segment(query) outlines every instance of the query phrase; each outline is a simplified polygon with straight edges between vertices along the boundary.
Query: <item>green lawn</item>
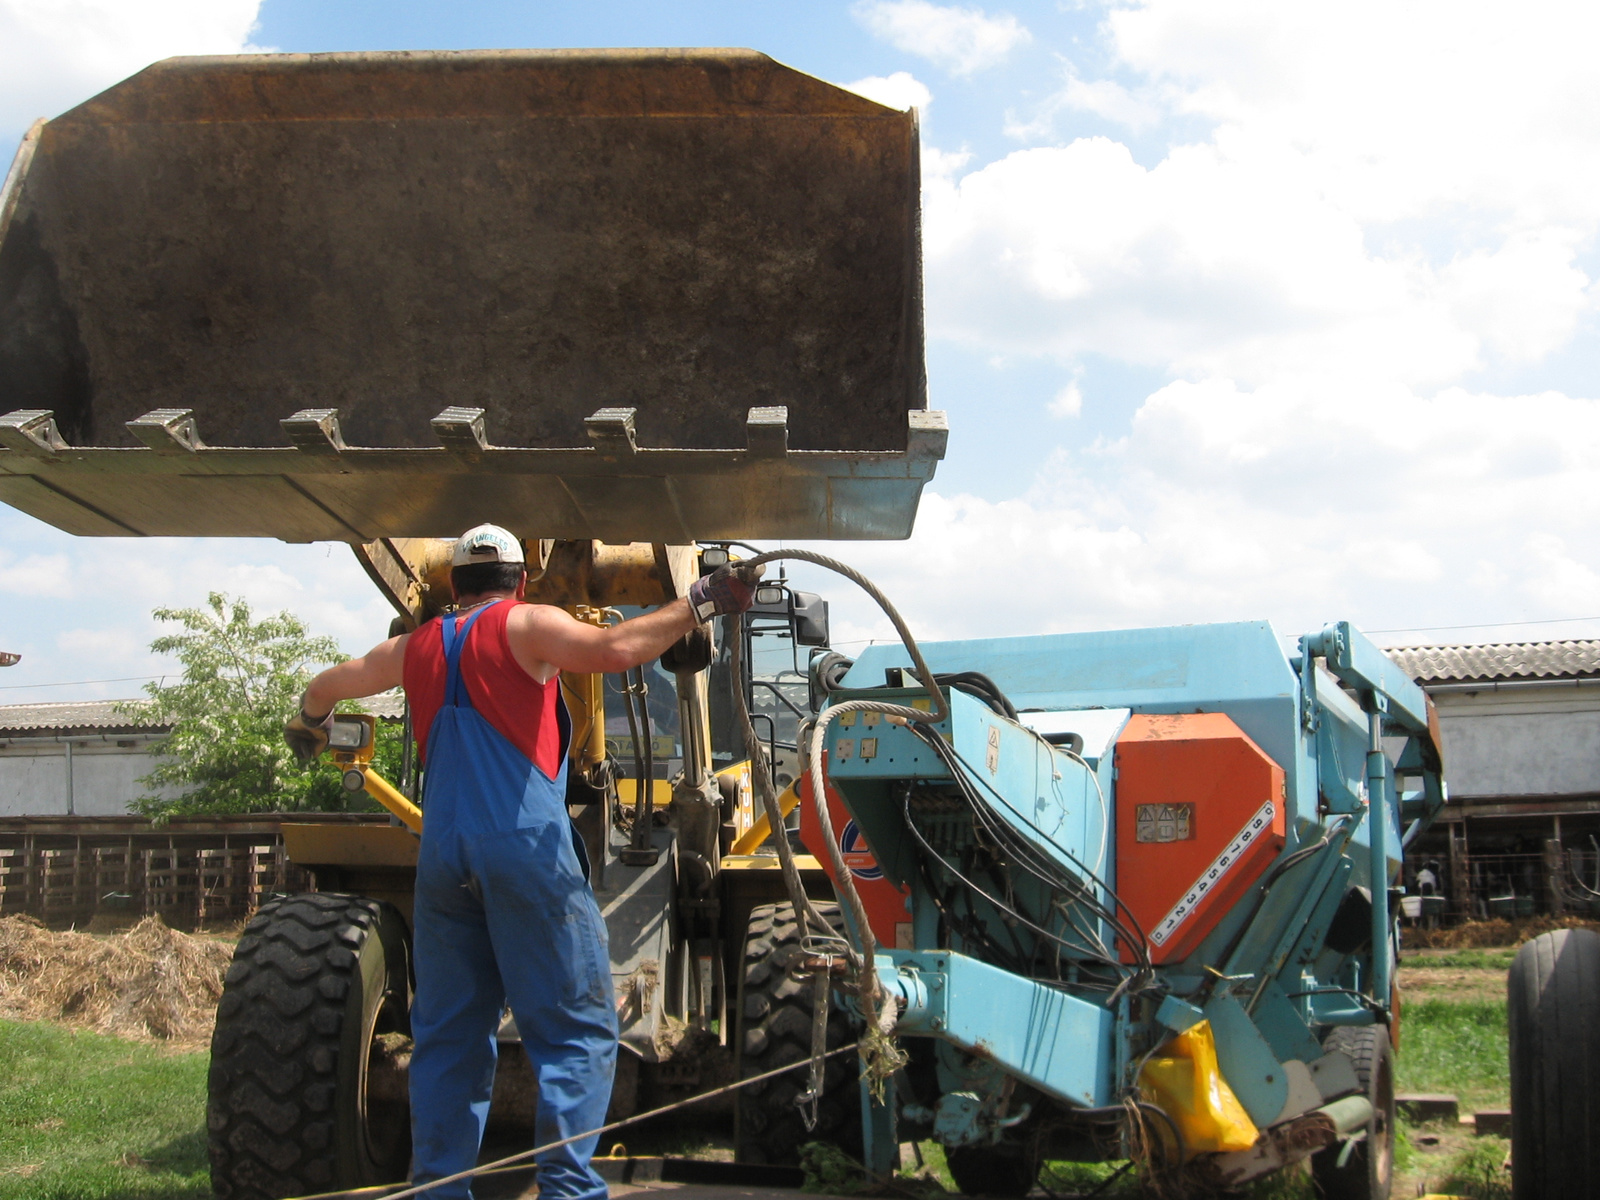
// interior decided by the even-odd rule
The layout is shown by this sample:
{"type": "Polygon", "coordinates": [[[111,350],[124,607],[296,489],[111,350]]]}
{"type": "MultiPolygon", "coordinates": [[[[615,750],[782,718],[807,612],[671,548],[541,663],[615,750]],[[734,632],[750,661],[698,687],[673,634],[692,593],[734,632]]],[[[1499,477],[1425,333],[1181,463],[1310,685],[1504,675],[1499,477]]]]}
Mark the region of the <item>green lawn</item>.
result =
{"type": "Polygon", "coordinates": [[[1465,1114],[1480,1108],[1504,1108],[1509,1106],[1509,1071],[1507,1057],[1506,1006],[1504,1001],[1460,1001],[1429,999],[1405,1004],[1401,1027],[1401,1051],[1397,1061],[1397,1090],[1404,1092],[1455,1093],[1465,1114]]]}
{"type": "MultiPolygon", "coordinates": [[[[0,1021],[0,1200],[205,1200],[210,1194],[205,1152],[204,1103],[207,1056],[203,1053],[173,1054],[154,1046],[42,1024],[0,1021]]],[[[1406,1004],[1398,1076],[1399,1090],[1450,1092],[1459,1096],[1464,1111],[1508,1104],[1504,1003],[1429,999],[1406,1004]]],[[[1046,1183],[1061,1191],[1089,1190],[1111,1167],[1060,1165],[1047,1173],[1046,1183]]],[[[1293,1175],[1259,1184],[1250,1194],[1260,1200],[1311,1196],[1310,1182],[1293,1175]]],[[[942,1177],[942,1156],[932,1144],[925,1148],[935,1177],[942,1177]]],[[[1505,1151],[1498,1145],[1473,1148],[1486,1162],[1505,1151]]]]}
{"type": "Polygon", "coordinates": [[[1425,968],[1448,968],[1508,971],[1517,952],[1517,948],[1470,948],[1444,951],[1408,951],[1404,956],[1404,965],[1408,967],[1425,968]]]}
{"type": "Polygon", "coordinates": [[[210,1195],[205,1148],[204,1108],[206,1053],[175,1054],[157,1047],[97,1034],[67,1031],[49,1024],[0,1021],[0,1200],[199,1200],[210,1195]]]}

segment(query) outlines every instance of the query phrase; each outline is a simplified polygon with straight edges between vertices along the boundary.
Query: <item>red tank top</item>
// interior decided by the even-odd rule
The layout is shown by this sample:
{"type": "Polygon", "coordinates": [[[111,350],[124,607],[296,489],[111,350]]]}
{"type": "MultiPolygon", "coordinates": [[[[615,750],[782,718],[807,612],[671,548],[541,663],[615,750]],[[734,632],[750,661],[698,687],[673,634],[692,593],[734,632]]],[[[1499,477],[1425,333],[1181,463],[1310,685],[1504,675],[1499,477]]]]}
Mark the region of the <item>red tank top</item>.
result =
{"type": "MultiPolygon", "coordinates": [[[[543,685],[527,674],[512,655],[505,628],[516,601],[498,601],[491,604],[470,630],[461,657],[461,677],[474,709],[552,780],[559,771],[564,740],[559,705],[559,675],[543,685]]],[[[446,670],[440,619],[433,619],[415,631],[406,642],[402,680],[409,703],[419,755],[425,758],[427,734],[445,698],[446,670]]]]}

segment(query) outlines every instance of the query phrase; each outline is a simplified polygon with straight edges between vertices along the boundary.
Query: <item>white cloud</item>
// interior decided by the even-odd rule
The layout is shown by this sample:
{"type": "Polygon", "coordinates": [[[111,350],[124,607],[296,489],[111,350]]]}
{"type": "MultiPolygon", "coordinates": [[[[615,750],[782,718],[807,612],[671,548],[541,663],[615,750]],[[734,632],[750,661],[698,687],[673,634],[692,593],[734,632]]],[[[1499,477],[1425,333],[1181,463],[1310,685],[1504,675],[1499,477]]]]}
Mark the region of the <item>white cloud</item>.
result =
{"type": "Polygon", "coordinates": [[[1063,111],[1087,112],[1137,133],[1153,127],[1169,114],[1169,107],[1155,88],[1147,87],[1134,91],[1113,79],[1084,80],[1069,67],[1065,85],[1024,119],[1008,113],[1005,128],[1007,136],[1023,141],[1049,140],[1063,111]]]}
{"type": "Polygon", "coordinates": [[[983,9],[938,5],[925,0],[863,0],[853,8],[857,19],[873,34],[905,52],[924,58],[955,75],[967,75],[1001,64],[1014,48],[1031,40],[1031,33],[1009,13],[990,17],[983,9]]]}
{"type": "MultiPolygon", "coordinates": [[[[1600,551],[1591,534],[1600,515],[1600,405],[1584,363],[1600,371],[1594,251],[1600,236],[1600,84],[1589,58],[1600,15],[1587,6],[1544,4],[1508,23],[1502,10],[1476,5],[1328,6],[1153,0],[1112,6],[1102,32],[1101,75],[1070,72],[1061,90],[1008,132],[1047,143],[1080,112],[1139,132],[1138,152],[1108,136],[1037,145],[986,163],[943,163],[923,173],[929,332],[988,358],[1039,358],[1068,370],[1073,381],[1038,403],[1038,437],[1108,428],[1099,388],[1077,373],[1085,361],[1127,364],[1165,376],[1125,427],[1059,449],[1029,487],[997,484],[982,497],[946,495],[935,480],[911,542],[854,552],[933,637],[1271,616],[1289,631],[1343,616],[1377,627],[1600,614],[1600,551]],[[1022,579],[1001,612],[990,600],[996,564],[1015,561],[1022,579]],[[1551,370],[1568,380],[1568,392],[1547,389],[1551,370]]],[[[946,393],[955,444],[986,416],[981,400],[946,393]]],[[[843,627],[883,635],[871,614],[841,602],[843,627]]]]}
{"type": "Polygon", "coordinates": [[[1078,382],[1074,380],[1058,391],[1048,405],[1048,410],[1053,416],[1065,418],[1078,417],[1082,413],[1083,397],[1078,382]]]}
{"type": "Polygon", "coordinates": [[[1337,5],[1285,5],[1266,0],[1224,0],[1198,5],[1174,0],[1114,6],[1105,21],[1108,44],[1122,64],[1150,81],[1178,89],[1177,106],[1218,123],[1218,137],[1239,158],[1294,158],[1342,206],[1368,220],[1420,214],[1447,219],[1434,205],[1462,204],[1494,208],[1514,223],[1591,222],[1600,185],[1600,78],[1593,70],[1592,48],[1600,34],[1600,8],[1581,0],[1520,6],[1513,21],[1499,4],[1430,0],[1400,6],[1373,0],[1337,5]]]}
{"type": "Polygon", "coordinates": [[[1564,291],[1529,302],[1551,273],[1551,253],[1514,243],[1492,249],[1476,274],[1496,273],[1507,286],[1487,305],[1472,271],[1437,271],[1413,251],[1384,257],[1368,253],[1362,224],[1296,180],[1231,162],[1213,146],[1180,147],[1152,169],[1139,165],[1125,146],[1101,137],[1018,152],[959,178],[932,179],[924,198],[930,329],[963,342],[1013,352],[1072,356],[1089,351],[1186,374],[1220,374],[1252,383],[1290,373],[1346,369],[1354,351],[1366,368],[1411,383],[1447,382],[1478,366],[1487,340],[1506,340],[1494,319],[1503,306],[1520,306],[1520,342],[1546,346],[1559,341],[1587,305],[1582,276],[1562,275],[1564,291]]]}
{"type": "Polygon", "coordinates": [[[257,18],[260,0],[0,0],[0,129],[23,129],[36,118],[54,116],[154,61],[171,55],[234,53],[246,48],[257,18]]]}
{"type": "Polygon", "coordinates": [[[72,595],[71,562],[65,554],[40,555],[35,553],[18,559],[0,549],[0,593],[9,593],[19,601],[59,599],[72,595]]]}
{"type": "Polygon", "coordinates": [[[386,637],[392,613],[345,545],[288,545],[268,540],[74,538],[0,505],[0,603],[0,648],[23,653],[23,662],[0,677],[0,703],[133,696],[141,685],[137,679],[88,688],[55,689],[36,685],[175,673],[174,661],[150,654],[148,644],[165,629],[151,615],[153,609],[204,606],[209,591],[219,590],[248,601],[257,617],[287,609],[306,622],[313,633],[332,635],[348,653],[359,653],[386,637]]]}
{"type": "MultiPolygon", "coordinates": [[[[1600,548],[1591,536],[1600,515],[1593,463],[1600,460],[1600,401],[1548,393],[1511,397],[1453,391],[1426,397],[1389,384],[1354,393],[1274,386],[1247,392],[1224,381],[1170,384],[1145,401],[1125,438],[1058,455],[1031,488],[1007,500],[928,492],[911,541],[838,548],[900,604],[916,632],[930,639],[1271,617],[1288,633],[1347,618],[1375,627],[1600,614],[1600,548]]],[[[829,581],[840,639],[893,636],[887,625],[851,590],[829,581]]]]}
{"type": "Polygon", "coordinates": [[[903,111],[913,108],[924,109],[932,102],[932,92],[907,71],[898,71],[886,77],[870,76],[845,85],[847,89],[883,105],[903,111]]]}

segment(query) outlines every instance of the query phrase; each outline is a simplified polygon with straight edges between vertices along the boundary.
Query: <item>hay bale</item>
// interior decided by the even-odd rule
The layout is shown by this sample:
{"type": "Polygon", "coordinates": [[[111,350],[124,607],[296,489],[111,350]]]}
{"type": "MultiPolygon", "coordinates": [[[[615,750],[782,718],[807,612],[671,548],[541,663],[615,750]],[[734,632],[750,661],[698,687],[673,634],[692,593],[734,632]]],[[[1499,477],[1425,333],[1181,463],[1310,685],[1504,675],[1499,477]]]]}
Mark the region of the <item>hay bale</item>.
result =
{"type": "Polygon", "coordinates": [[[173,931],[156,916],[145,918],[126,932],[104,937],[76,931],[51,931],[34,918],[23,916],[0,917],[0,1017],[62,1022],[113,1034],[187,1045],[208,1041],[232,950],[222,942],[173,931]]]}

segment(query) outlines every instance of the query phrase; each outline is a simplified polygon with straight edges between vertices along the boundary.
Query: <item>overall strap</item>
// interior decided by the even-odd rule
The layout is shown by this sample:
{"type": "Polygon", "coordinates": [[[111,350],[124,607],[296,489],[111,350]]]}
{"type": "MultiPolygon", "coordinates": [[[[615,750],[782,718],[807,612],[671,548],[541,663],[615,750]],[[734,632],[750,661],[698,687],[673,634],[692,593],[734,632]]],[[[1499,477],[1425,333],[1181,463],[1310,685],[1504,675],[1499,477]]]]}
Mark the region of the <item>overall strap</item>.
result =
{"type": "Polygon", "coordinates": [[[470,699],[462,687],[460,669],[460,658],[472,626],[493,605],[486,605],[479,608],[458,625],[460,614],[455,611],[445,615],[441,624],[441,638],[446,660],[447,675],[444,707],[472,707],[470,699]]]}

